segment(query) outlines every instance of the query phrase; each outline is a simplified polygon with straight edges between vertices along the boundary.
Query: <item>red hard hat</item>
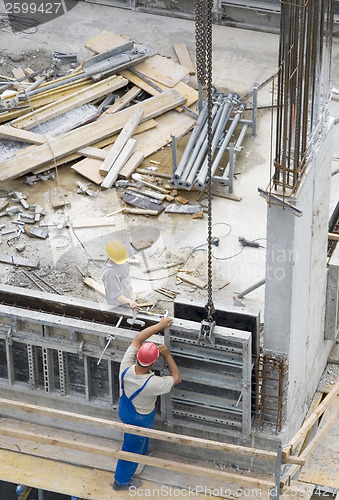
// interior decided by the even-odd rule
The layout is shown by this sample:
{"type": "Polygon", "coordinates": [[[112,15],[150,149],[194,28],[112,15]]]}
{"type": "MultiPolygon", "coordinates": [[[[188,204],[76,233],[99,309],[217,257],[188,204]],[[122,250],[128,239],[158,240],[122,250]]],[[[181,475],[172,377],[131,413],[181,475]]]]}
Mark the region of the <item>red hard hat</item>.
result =
{"type": "Polygon", "coordinates": [[[137,353],[137,359],[140,365],[145,367],[150,365],[155,362],[158,358],[159,356],[159,352],[158,348],[154,343],[150,342],[145,342],[139,349],[137,353]]]}

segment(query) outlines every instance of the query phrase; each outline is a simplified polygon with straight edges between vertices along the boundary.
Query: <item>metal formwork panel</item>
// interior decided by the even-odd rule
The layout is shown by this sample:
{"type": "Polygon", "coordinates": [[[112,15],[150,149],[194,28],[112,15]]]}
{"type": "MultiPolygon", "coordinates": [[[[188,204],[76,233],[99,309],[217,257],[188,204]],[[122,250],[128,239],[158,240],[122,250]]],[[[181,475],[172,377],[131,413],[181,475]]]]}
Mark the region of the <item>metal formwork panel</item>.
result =
{"type": "MultiPolygon", "coordinates": [[[[126,328],[82,320],[4,305],[0,305],[0,352],[4,365],[0,374],[0,386],[21,394],[24,401],[33,402],[36,395],[58,406],[58,401],[66,400],[81,403],[82,411],[99,408],[116,410],[119,396],[119,369],[121,360],[136,332],[126,328]],[[102,356],[108,337],[112,340],[102,356]]],[[[157,412],[167,423],[187,427],[188,422],[192,429],[218,432],[226,430],[238,435],[247,435],[250,431],[251,333],[215,326],[215,345],[206,341],[198,343],[200,323],[191,321],[174,319],[170,329],[165,332],[165,338],[161,335],[154,335],[151,340],[158,344],[165,342],[169,347],[181,370],[183,379],[182,383],[160,399],[157,405],[157,412]]],[[[156,374],[163,374],[165,366],[164,360],[161,356],[153,367],[156,374]]]]}
{"type": "Polygon", "coordinates": [[[231,434],[246,436],[250,433],[251,425],[251,333],[227,328],[216,327],[214,343],[205,340],[199,343],[196,331],[188,329],[173,331],[177,328],[174,324],[174,328],[167,332],[166,341],[182,375],[182,383],[171,392],[171,401],[167,403],[167,417],[171,425],[183,424],[198,429],[209,429],[215,431],[226,431],[231,434]]]}

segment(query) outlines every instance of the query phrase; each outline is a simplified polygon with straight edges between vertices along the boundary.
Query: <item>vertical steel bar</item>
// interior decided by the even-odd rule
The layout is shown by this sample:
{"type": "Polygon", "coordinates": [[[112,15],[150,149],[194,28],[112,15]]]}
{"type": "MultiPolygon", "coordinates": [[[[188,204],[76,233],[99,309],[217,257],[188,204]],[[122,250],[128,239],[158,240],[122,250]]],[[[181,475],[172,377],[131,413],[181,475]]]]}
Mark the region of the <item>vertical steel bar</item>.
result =
{"type": "Polygon", "coordinates": [[[255,137],[256,135],[257,121],[257,98],[259,83],[255,83],[253,87],[253,97],[252,116],[252,137],[255,137]]]}
{"type": "Polygon", "coordinates": [[[229,166],[228,187],[229,193],[233,193],[233,184],[234,164],[234,143],[230,143],[229,146],[229,166]]]}
{"type": "Polygon", "coordinates": [[[172,146],[172,169],[173,175],[177,168],[177,140],[176,136],[171,134],[172,146]]]}

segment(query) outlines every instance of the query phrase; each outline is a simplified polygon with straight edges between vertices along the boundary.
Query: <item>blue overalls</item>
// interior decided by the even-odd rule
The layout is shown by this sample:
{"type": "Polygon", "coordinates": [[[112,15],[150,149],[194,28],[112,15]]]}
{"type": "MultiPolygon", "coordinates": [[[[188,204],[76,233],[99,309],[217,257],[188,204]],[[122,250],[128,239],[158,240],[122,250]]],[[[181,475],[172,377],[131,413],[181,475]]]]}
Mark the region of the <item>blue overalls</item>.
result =
{"type": "MultiPolygon", "coordinates": [[[[152,428],[153,426],[155,414],[155,408],[151,413],[144,415],[137,412],[132,402],[132,401],[144,388],[149,381],[153,374],[146,380],[142,387],[136,391],[128,398],[125,393],[124,388],[124,378],[129,368],[124,369],[121,379],[121,384],[122,394],[119,400],[119,418],[124,423],[148,428],[152,428]]],[[[127,433],[125,433],[122,447],[122,451],[141,454],[146,454],[149,442],[149,438],[144,437],[127,433]]],[[[115,475],[115,480],[121,487],[129,484],[131,479],[137,468],[138,463],[118,459],[115,475]]]]}

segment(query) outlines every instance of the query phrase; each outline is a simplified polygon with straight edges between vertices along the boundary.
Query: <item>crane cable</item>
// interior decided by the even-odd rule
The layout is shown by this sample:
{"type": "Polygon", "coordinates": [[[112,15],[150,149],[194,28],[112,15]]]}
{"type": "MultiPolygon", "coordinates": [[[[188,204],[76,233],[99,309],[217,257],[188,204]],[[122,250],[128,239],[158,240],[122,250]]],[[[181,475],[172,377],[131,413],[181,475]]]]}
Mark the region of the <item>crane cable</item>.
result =
{"type": "Polygon", "coordinates": [[[214,324],[212,315],[215,311],[213,302],[212,289],[213,280],[212,269],[212,190],[211,186],[212,176],[212,138],[212,75],[212,14],[213,0],[196,0],[195,7],[195,25],[197,77],[199,85],[203,86],[206,85],[207,113],[207,133],[208,147],[207,151],[208,165],[207,181],[208,195],[208,236],[207,240],[208,244],[208,300],[206,305],[207,313],[207,321],[210,325],[214,324]]]}

